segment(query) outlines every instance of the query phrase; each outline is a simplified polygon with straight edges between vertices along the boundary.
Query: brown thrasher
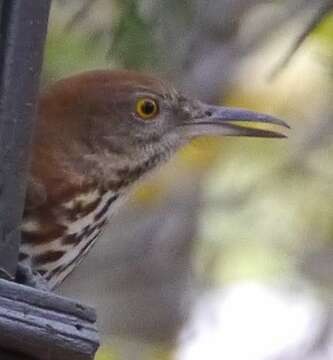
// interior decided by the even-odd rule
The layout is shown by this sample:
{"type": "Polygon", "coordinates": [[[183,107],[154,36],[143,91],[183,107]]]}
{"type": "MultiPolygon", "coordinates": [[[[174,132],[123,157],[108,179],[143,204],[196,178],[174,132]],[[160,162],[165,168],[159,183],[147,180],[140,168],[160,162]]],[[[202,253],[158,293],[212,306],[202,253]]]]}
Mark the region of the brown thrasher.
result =
{"type": "Polygon", "coordinates": [[[51,288],[59,284],[85,256],[92,247],[110,217],[131,189],[143,175],[169,159],[175,151],[197,136],[208,135],[246,136],[280,138],[285,136],[278,132],[237,125],[242,122],[269,123],[287,127],[284,122],[271,116],[240,109],[208,105],[185,97],[168,84],[158,79],[134,72],[101,70],[83,73],[56,82],[40,96],[32,152],[32,159],[22,226],[22,240],[19,259],[18,281],[34,284],[30,275],[35,274],[51,288]]]}

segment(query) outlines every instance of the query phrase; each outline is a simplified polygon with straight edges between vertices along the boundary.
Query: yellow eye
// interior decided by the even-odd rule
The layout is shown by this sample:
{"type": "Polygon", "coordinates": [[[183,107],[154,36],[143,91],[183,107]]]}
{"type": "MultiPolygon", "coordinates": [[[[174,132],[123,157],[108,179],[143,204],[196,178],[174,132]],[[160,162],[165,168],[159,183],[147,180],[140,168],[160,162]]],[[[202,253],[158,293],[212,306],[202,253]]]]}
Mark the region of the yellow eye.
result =
{"type": "Polygon", "coordinates": [[[157,115],[159,110],[157,102],[153,99],[149,98],[142,98],[137,101],[136,106],[136,112],[139,117],[145,120],[147,120],[151,119],[157,115]]]}

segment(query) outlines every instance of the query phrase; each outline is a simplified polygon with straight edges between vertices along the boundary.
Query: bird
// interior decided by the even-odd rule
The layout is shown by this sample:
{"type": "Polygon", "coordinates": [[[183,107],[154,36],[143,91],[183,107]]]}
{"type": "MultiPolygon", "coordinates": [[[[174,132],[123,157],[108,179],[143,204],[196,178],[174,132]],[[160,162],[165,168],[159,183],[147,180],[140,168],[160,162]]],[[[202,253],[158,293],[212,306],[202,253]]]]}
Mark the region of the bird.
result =
{"type": "Polygon", "coordinates": [[[203,136],[239,136],[281,138],[286,136],[279,131],[252,127],[252,123],[266,123],[288,128],[285,122],[273,116],[244,109],[212,105],[190,98],[174,88],[171,84],[152,75],[126,70],[91,70],[58,80],[41,92],[38,101],[23,217],[21,227],[21,243],[19,251],[19,264],[16,278],[18,282],[51,290],[58,286],[85,257],[96,242],[112,215],[121,207],[131,191],[146,175],[166,162],[181,148],[195,138],[203,136]]]}

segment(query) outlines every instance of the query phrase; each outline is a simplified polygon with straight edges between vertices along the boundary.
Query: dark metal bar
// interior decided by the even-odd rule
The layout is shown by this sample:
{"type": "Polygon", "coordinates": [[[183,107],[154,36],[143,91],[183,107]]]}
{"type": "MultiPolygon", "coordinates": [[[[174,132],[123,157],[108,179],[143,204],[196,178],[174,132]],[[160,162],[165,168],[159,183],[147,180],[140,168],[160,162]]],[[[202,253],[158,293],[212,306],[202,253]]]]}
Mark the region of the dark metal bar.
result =
{"type": "Polygon", "coordinates": [[[46,35],[50,0],[3,0],[1,5],[0,36],[0,168],[0,276],[13,280],[16,271],[20,236],[19,224],[22,216],[25,192],[25,182],[28,165],[28,157],[32,134],[34,114],[39,82],[44,43],[46,35]]]}
{"type": "MultiPolygon", "coordinates": [[[[30,148],[43,51],[47,28],[50,0],[0,0],[0,175],[0,276],[10,280],[15,277],[20,241],[20,225],[23,209],[30,148]]],[[[96,317],[94,309],[85,306],[75,301],[58,296],[52,293],[39,291],[13,282],[0,279],[0,360],[92,360],[99,344],[98,335],[96,328],[96,317]]]]}

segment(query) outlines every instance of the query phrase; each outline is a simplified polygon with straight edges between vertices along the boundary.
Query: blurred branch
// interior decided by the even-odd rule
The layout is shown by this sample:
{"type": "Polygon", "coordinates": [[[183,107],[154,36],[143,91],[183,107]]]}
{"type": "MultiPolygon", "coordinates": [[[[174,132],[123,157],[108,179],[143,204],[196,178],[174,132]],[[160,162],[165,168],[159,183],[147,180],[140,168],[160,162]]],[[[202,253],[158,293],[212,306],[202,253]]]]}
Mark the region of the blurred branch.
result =
{"type": "Polygon", "coordinates": [[[317,9],[314,15],[308,24],[295,40],[290,49],[281,60],[280,62],[272,72],[269,78],[273,79],[280,73],[283,68],[287,66],[293,56],[303,43],[308,36],[309,36],[311,32],[315,30],[326,16],[333,10],[333,0],[327,0],[323,1],[317,9]]]}
{"type": "Polygon", "coordinates": [[[86,0],[81,6],[73,15],[70,20],[66,25],[65,27],[65,31],[72,31],[79,23],[83,21],[87,18],[88,14],[92,7],[99,0],[86,0]]]}

